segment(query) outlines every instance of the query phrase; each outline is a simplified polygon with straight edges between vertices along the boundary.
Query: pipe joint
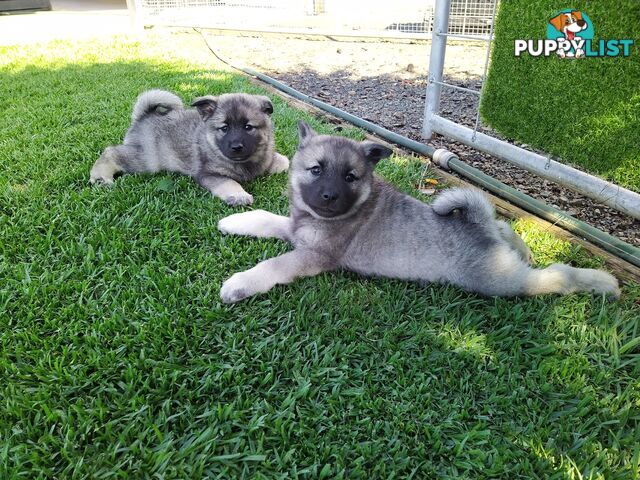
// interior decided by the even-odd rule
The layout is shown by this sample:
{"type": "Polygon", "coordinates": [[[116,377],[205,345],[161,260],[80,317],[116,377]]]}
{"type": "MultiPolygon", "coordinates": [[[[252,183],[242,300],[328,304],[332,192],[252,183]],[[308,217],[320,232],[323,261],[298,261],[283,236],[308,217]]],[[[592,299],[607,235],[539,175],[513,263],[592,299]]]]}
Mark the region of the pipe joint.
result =
{"type": "Polygon", "coordinates": [[[434,163],[440,167],[450,171],[451,169],[449,165],[449,161],[453,158],[457,158],[455,154],[445,149],[436,149],[432,156],[434,163]]]}

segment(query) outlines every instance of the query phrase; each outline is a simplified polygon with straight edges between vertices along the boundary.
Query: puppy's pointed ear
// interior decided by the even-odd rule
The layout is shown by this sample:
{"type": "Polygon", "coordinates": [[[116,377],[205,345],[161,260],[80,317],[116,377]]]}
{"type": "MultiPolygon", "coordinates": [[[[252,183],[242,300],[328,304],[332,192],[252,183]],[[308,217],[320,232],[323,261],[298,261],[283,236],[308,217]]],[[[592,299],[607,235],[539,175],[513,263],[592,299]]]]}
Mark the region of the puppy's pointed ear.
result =
{"type": "Polygon", "coordinates": [[[316,133],[308,124],[301,120],[299,120],[298,123],[299,143],[299,147],[304,147],[308,143],[310,139],[317,135],[316,133]]]}
{"type": "Polygon", "coordinates": [[[380,144],[368,141],[362,141],[361,144],[364,154],[365,158],[371,162],[375,165],[381,160],[390,156],[394,152],[386,146],[380,144]]]}
{"type": "Polygon", "coordinates": [[[217,97],[211,96],[205,96],[203,97],[198,97],[192,102],[191,106],[196,107],[204,121],[211,117],[214,113],[217,107],[217,97]]]}
{"type": "Polygon", "coordinates": [[[258,100],[260,105],[260,108],[262,112],[267,114],[270,115],[273,113],[273,105],[271,101],[268,97],[264,96],[258,96],[258,100]]]}

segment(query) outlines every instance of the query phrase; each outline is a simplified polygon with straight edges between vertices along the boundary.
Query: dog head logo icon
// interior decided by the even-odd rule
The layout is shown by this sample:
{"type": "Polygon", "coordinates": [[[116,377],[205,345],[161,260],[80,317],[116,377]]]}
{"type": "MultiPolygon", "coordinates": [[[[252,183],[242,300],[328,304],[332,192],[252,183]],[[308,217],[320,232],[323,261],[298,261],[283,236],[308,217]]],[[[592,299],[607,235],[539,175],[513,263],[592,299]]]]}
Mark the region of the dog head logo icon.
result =
{"type": "Polygon", "coordinates": [[[557,55],[563,58],[580,58],[585,56],[585,52],[583,46],[583,40],[589,40],[593,39],[593,26],[588,16],[583,12],[576,10],[567,9],[560,12],[549,20],[547,31],[547,38],[558,41],[558,46],[557,55]]]}

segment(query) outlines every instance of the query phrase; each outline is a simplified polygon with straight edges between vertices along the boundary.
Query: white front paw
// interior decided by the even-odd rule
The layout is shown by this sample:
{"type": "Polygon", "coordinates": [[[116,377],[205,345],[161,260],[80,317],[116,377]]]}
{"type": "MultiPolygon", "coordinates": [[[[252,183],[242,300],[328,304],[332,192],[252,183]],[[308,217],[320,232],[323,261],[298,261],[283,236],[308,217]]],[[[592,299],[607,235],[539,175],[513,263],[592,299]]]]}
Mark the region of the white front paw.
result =
{"type": "Polygon", "coordinates": [[[250,277],[246,272],[241,272],[235,274],[225,281],[222,286],[220,292],[220,296],[223,303],[234,303],[258,293],[254,291],[250,277]]]}
{"type": "Polygon", "coordinates": [[[251,205],[253,202],[253,197],[250,193],[244,192],[239,192],[228,195],[223,198],[223,199],[228,205],[232,206],[251,205]]]}
{"type": "Polygon", "coordinates": [[[113,185],[114,181],[113,174],[110,170],[102,165],[94,165],[90,173],[90,184],[96,184],[113,185]]]}
{"type": "Polygon", "coordinates": [[[113,178],[108,178],[97,176],[91,175],[90,178],[90,183],[93,185],[106,185],[110,186],[114,184],[114,182],[113,178]]]}
{"type": "Polygon", "coordinates": [[[246,229],[247,221],[247,214],[250,214],[254,212],[242,212],[244,213],[239,213],[228,216],[219,220],[218,225],[218,230],[225,234],[244,234],[246,229]]]}
{"type": "Polygon", "coordinates": [[[289,162],[288,158],[278,153],[274,153],[274,160],[271,169],[271,173],[278,173],[288,171],[289,167],[290,162],[289,162]]]}

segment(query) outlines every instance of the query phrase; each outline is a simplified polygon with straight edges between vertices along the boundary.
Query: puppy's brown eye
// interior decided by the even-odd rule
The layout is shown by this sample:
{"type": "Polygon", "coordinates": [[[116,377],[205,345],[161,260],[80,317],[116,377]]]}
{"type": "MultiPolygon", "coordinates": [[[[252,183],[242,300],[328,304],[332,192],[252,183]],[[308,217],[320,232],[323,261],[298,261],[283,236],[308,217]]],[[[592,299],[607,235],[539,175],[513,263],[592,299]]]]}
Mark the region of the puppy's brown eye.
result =
{"type": "Polygon", "coordinates": [[[358,179],[353,175],[354,174],[348,173],[345,177],[345,181],[349,183],[351,183],[358,179]]]}
{"type": "Polygon", "coordinates": [[[313,167],[309,169],[311,173],[315,176],[316,176],[320,175],[322,170],[321,167],[316,165],[316,166],[313,167]]]}
{"type": "Polygon", "coordinates": [[[228,131],[229,127],[226,125],[224,125],[220,127],[219,126],[218,130],[224,133],[225,133],[228,131]]]}
{"type": "Polygon", "coordinates": [[[252,125],[248,124],[247,123],[244,127],[244,128],[246,131],[250,131],[254,129],[254,127],[252,125]]]}

